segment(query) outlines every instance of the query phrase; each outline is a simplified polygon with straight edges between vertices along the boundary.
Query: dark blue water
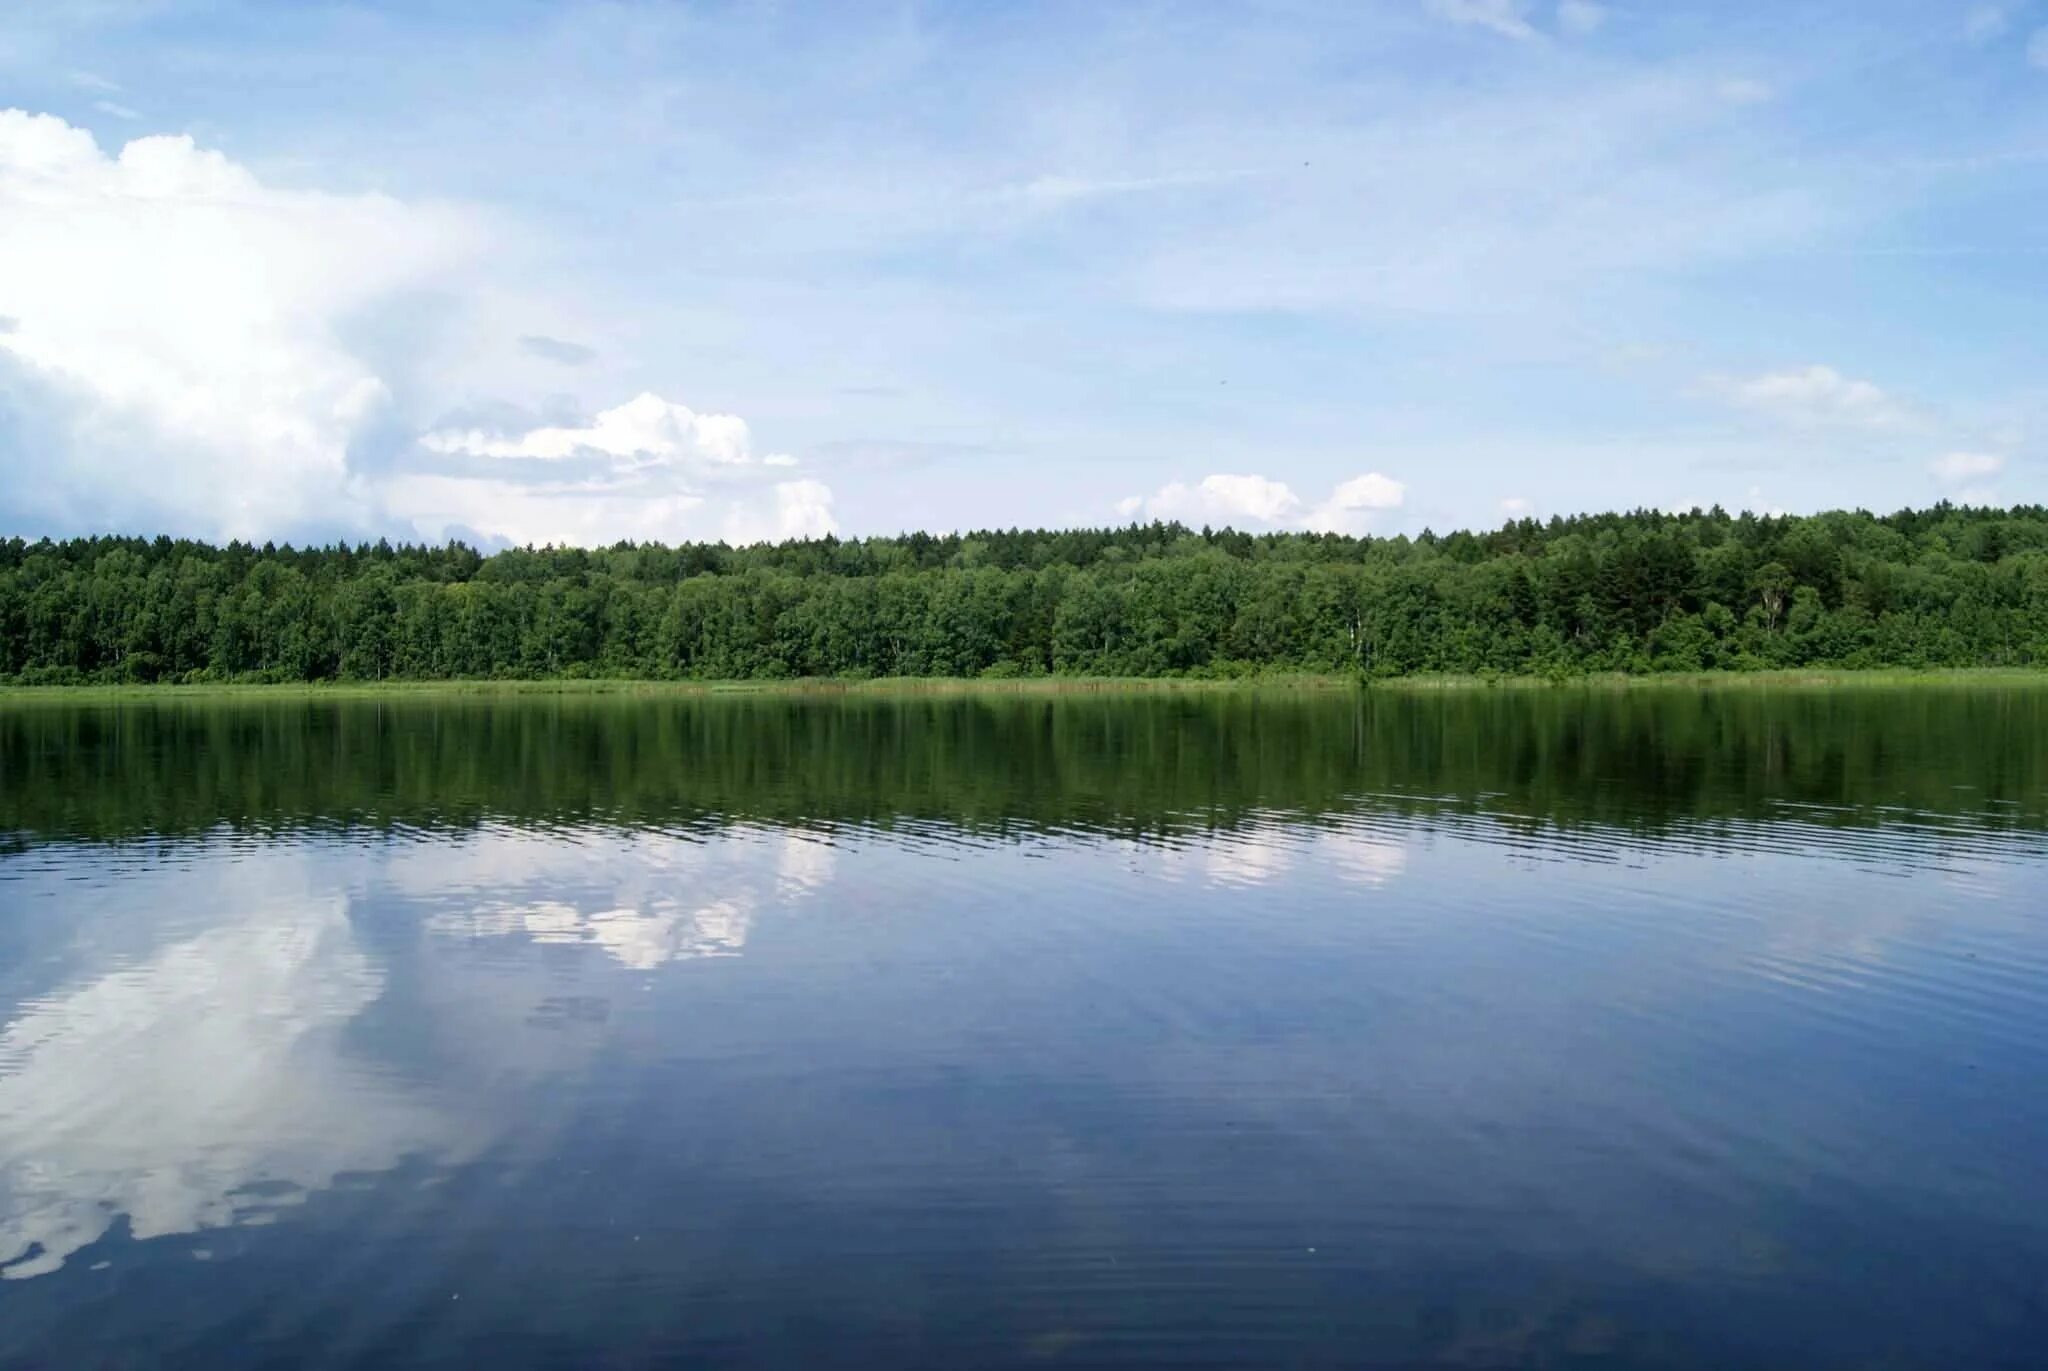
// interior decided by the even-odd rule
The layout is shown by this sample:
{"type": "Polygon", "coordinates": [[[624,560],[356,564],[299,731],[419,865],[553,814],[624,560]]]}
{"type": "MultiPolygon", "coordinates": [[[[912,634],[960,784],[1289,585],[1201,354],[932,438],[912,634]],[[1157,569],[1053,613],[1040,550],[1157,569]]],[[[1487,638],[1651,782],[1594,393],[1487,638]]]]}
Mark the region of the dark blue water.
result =
{"type": "Polygon", "coordinates": [[[834,703],[739,706],[707,753],[701,704],[431,706],[336,722],[331,711],[16,717],[0,730],[11,842],[0,861],[0,1353],[6,1366],[894,1366],[2033,1367],[2048,1357],[2048,885],[2039,702],[1702,703],[1684,717],[1593,696],[1466,717],[1445,703],[1268,698],[1261,704],[927,702],[857,725],[834,703]]]}

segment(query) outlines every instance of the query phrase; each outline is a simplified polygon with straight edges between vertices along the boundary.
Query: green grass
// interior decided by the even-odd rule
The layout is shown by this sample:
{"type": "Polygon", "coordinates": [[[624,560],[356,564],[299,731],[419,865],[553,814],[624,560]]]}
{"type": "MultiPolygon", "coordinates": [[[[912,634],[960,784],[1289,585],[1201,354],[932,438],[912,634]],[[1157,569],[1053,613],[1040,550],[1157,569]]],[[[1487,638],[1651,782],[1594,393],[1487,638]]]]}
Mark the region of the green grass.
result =
{"type": "Polygon", "coordinates": [[[1816,668],[1743,672],[1717,671],[1640,674],[1597,673],[1566,677],[1443,675],[1420,674],[1372,681],[1372,689],[1415,692],[1498,689],[1569,690],[1707,689],[1820,689],[1925,686],[2048,686],[2048,668],[1960,668],[1924,669],[1878,668],[1856,669],[1816,668]]]}
{"type": "MultiPolygon", "coordinates": [[[[239,699],[243,700],[556,697],[723,697],[753,695],[803,695],[852,697],[1215,692],[1258,690],[1354,690],[1361,685],[1355,677],[1312,673],[1272,673],[1231,679],[1053,677],[972,679],[946,678],[819,679],[722,681],[662,681],[631,679],[477,680],[260,684],[0,686],[0,703],[239,699]]],[[[1373,680],[1369,689],[1405,693],[1490,690],[1819,689],[1939,685],[2019,687],[2048,687],[2048,669],[2006,668],[1907,670],[1884,668],[1651,674],[1606,673],[1556,679],[1525,676],[1419,675],[1373,680]]]]}

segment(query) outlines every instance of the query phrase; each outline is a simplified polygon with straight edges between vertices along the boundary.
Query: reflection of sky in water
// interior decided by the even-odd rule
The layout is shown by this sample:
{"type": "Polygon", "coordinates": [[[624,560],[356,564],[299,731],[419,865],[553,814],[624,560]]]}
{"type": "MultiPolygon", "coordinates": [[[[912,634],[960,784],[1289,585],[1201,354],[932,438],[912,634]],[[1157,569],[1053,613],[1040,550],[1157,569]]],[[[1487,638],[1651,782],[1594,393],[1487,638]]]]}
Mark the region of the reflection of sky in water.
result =
{"type": "MultiPolygon", "coordinates": [[[[807,896],[829,881],[837,852],[822,840],[790,834],[779,838],[772,867],[765,867],[758,852],[738,844],[594,837],[570,846],[539,846],[500,832],[463,844],[462,874],[474,883],[459,892],[460,907],[435,915],[428,924],[436,933],[473,938],[520,936],[545,944],[587,944],[601,948],[626,967],[645,971],[678,959],[739,955],[758,911],[764,904],[807,896]],[[534,889],[555,890],[566,887],[589,890],[585,901],[530,897],[534,889]]],[[[437,873],[446,874],[426,848],[396,856],[382,874],[395,888],[445,900],[450,892],[436,885],[437,873]]]]}
{"type": "Polygon", "coordinates": [[[420,1102],[381,1089],[339,1051],[338,1032],[382,992],[384,975],[354,941],[344,893],[306,889],[303,861],[289,855],[245,861],[210,897],[222,901],[219,926],[169,944],[131,965],[24,1006],[0,1036],[0,1261],[21,1257],[0,1274],[14,1279],[48,1272],[125,1214],[136,1239],[199,1230],[259,1214],[304,1189],[323,1186],[341,1171],[389,1167],[402,1151],[451,1142],[454,1127],[420,1102]]]}
{"type": "MultiPolygon", "coordinates": [[[[276,1211],[345,1172],[384,1170],[409,1154],[457,1155],[483,1121],[451,1107],[443,1094],[350,1053],[344,1030],[387,990],[388,968],[364,948],[350,916],[352,902],[379,895],[425,911],[421,925],[431,936],[587,945],[641,972],[681,958],[738,955],[760,910],[812,895],[831,879],[835,850],[814,837],[696,842],[605,834],[557,844],[505,829],[455,841],[382,850],[317,845],[243,850],[157,872],[133,871],[84,902],[66,932],[87,941],[110,920],[127,943],[155,909],[175,912],[167,939],[111,972],[25,1000],[0,1032],[0,1277],[19,1279],[52,1272],[124,1217],[137,1240],[275,1218],[276,1211]]],[[[63,897],[62,885],[14,892],[25,899],[63,897]]]]}
{"type": "MultiPolygon", "coordinates": [[[[1842,1252],[1908,1235],[1959,1273],[2048,1253],[2048,1234],[2011,1218],[2048,1194],[2041,1170],[2044,966],[2039,855],[1942,852],[1936,836],[1846,835],[1854,860],[1816,860],[1811,831],[1774,853],[1760,830],[1738,844],[1576,838],[1367,812],[1311,819],[1272,813],[1215,833],[964,841],[931,827],[903,835],[746,826],[689,836],[591,827],[193,844],[154,867],[62,845],[32,850],[1,885],[20,959],[0,983],[15,1005],[0,1033],[0,1261],[18,1278],[103,1259],[130,1262],[114,1226],[144,1240],[250,1222],[303,1229],[340,1178],[422,1162],[443,1176],[506,1175],[484,1210],[395,1212],[389,1223],[475,1227],[559,1283],[555,1240],[586,1241],[598,1211],[638,1226],[580,1261],[575,1290],[672,1291],[746,1252],[775,1300],[828,1294],[776,1284],[775,1261],[898,1274],[907,1308],[971,1269],[992,1299],[1090,1295],[1001,1265],[1023,1253],[1166,1285],[1198,1270],[1250,1301],[1279,1298],[1278,1251],[1350,1264],[1353,1292],[1392,1270],[1477,1282],[1504,1263],[1693,1287],[1724,1301],[1753,1281],[1831,1289],[1842,1252]]],[[[1554,1309],[1526,1291],[1478,1346],[1526,1351],[1554,1309]]]]}

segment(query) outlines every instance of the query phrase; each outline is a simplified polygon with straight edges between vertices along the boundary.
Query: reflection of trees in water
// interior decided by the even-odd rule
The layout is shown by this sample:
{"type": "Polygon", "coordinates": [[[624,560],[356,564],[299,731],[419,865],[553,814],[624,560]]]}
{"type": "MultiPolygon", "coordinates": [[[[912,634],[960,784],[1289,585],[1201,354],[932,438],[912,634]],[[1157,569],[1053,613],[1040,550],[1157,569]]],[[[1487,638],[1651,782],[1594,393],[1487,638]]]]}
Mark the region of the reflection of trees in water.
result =
{"type": "Polygon", "coordinates": [[[1448,692],[1440,695],[1274,693],[1123,697],[495,699],[191,702],[22,708],[0,715],[0,832],[95,838],[194,833],[224,822],[240,829],[508,823],[685,827],[741,821],[922,825],[987,836],[1078,829],[1138,836],[1241,826],[1261,812],[1486,815],[1499,822],[1649,835],[1734,820],[1836,827],[1890,825],[1908,814],[1949,816],[1978,829],[2048,827],[2048,690],[1914,687],[1905,689],[1448,692]]]}

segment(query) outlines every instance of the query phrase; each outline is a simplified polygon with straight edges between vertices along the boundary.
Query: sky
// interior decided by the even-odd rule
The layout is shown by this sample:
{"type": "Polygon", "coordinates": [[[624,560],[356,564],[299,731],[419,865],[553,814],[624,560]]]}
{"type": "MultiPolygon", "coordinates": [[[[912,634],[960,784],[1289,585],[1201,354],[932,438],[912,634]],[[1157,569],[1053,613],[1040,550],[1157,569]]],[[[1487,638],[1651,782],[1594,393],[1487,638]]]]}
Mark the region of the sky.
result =
{"type": "Polygon", "coordinates": [[[612,3],[170,0],[12,0],[0,13],[0,535],[132,533],[287,541],[372,538],[591,544],[1112,524],[1158,517],[1244,528],[1409,533],[1603,509],[1722,507],[1770,512],[2048,499],[2048,0],[1264,0],[612,3]]]}

